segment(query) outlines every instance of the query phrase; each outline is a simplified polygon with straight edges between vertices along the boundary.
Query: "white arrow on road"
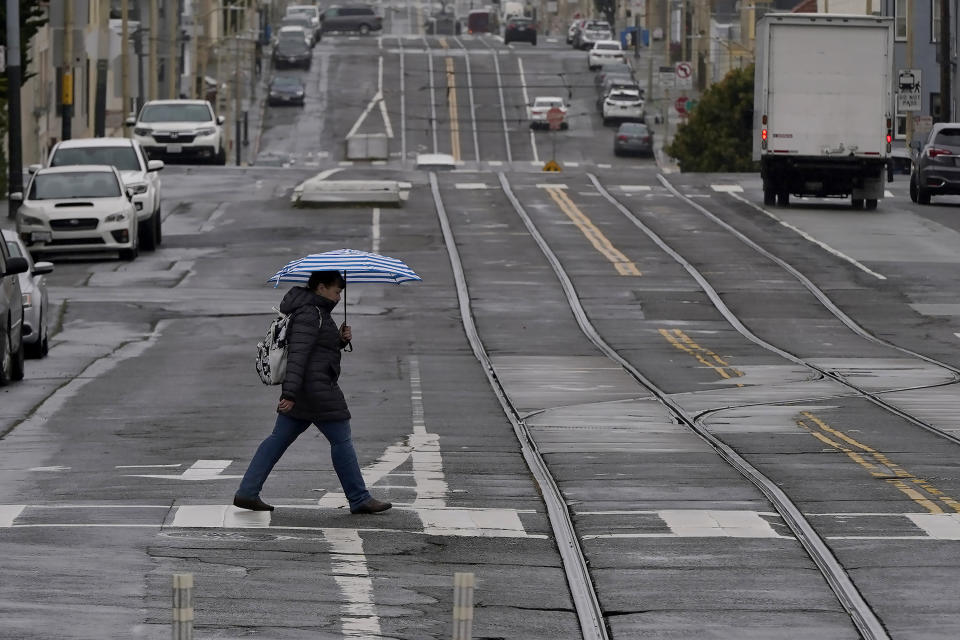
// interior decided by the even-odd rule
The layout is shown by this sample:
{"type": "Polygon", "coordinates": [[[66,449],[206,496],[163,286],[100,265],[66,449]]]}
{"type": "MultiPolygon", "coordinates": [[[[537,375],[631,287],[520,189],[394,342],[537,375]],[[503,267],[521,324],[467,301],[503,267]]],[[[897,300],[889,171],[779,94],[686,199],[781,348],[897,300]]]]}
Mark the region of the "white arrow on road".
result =
{"type": "Polygon", "coordinates": [[[181,474],[176,475],[158,474],[147,475],[135,474],[125,474],[134,477],[139,477],[165,479],[180,480],[198,481],[222,479],[234,479],[243,477],[239,475],[222,475],[222,473],[232,462],[232,460],[199,460],[181,474]]]}

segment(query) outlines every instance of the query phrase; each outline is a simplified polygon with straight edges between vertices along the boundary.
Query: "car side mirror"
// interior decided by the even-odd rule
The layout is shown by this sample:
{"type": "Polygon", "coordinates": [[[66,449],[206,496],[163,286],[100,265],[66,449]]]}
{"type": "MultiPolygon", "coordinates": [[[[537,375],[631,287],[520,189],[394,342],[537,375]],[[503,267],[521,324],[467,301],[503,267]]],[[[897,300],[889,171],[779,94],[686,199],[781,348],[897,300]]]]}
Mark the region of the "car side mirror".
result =
{"type": "Polygon", "coordinates": [[[23,193],[21,192],[13,192],[9,194],[9,200],[12,201],[22,202],[23,200],[23,193]]]}
{"type": "Polygon", "coordinates": [[[134,193],[132,189],[125,189],[126,196],[129,201],[133,201],[134,193]]]}
{"type": "Polygon", "coordinates": [[[158,171],[162,170],[165,166],[164,162],[160,160],[148,160],[147,167],[148,171],[158,171]]]}
{"type": "Polygon", "coordinates": [[[3,275],[8,276],[26,272],[30,268],[26,258],[20,257],[11,257],[6,260],[6,270],[3,275]]]}
{"type": "Polygon", "coordinates": [[[125,118],[124,124],[127,126],[134,126],[136,123],[136,118],[132,116],[125,118]]]}
{"type": "Polygon", "coordinates": [[[219,125],[223,125],[225,121],[225,117],[221,115],[219,117],[218,115],[216,120],[219,125]]]}
{"type": "Polygon", "coordinates": [[[35,262],[32,271],[32,275],[41,275],[51,273],[54,269],[54,264],[51,262],[45,261],[35,262]]]}
{"type": "Polygon", "coordinates": [[[32,175],[38,171],[42,168],[42,164],[30,164],[28,167],[28,173],[32,175]]]}

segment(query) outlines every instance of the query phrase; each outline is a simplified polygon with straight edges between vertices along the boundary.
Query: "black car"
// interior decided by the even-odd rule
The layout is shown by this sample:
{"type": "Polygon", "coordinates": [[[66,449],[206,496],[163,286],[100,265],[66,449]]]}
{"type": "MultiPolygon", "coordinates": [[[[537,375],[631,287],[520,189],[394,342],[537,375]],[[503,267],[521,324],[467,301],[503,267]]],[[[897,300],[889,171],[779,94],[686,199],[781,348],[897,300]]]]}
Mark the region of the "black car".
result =
{"type": "Polygon", "coordinates": [[[537,25],[531,18],[515,16],[508,19],[506,22],[504,34],[504,43],[507,44],[518,41],[529,42],[535,47],[537,43],[537,25]]]}
{"type": "Polygon", "coordinates": [[[653,157],[653,134],[644,123],[628,122],[620,125],[614,140],[614,155],[619,156],[633,154],[653,157]]]}
{"type": "Polygon", "coordinates": [[[935,123],[915,161],[910,183],[910,196],[913,201],[920,204],[929,204],[933,195],[960,195],[960,123],[935,123]]]}
{"type": "Polygon", "coordinates": [[[298,67],[309,70],[311,66],[311,50],[305,42],[297,39],[283,39],[277,43],[273,51],[272,57],[273,67],[276,69],[298,67]]]}
{"type": "Polygon", "coordinates": [[[358,32],[364,35],[372,31],[380,31],[382,27],[382,17],[378,15],[372,7],[367,5],[330,7],[321,14],[321,32],[358,32]]]}
{"type": "Polygon", "coordinates": [[[268,100],[268,105],[296,104],[302,106],[305,104],[305,86],[301,79],[295,76],[278,75],[273,78],[269,85],[268,100]]]}

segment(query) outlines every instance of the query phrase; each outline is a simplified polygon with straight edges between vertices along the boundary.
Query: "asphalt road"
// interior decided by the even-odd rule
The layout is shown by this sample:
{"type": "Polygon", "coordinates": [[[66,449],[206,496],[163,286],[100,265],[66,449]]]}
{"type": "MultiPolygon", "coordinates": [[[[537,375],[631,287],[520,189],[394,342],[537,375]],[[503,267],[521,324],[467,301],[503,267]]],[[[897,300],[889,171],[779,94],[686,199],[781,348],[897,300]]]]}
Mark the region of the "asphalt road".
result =
{"type": "Polygon", "coordinates": [[[435,177],[468,286],[468,311],[509,403],[522,418],[563,495],[612,638],[855,638],[860,636],[821,572],[768,498],[587,337],[565,294],[558,264],[597,334],[669,398],[776,484],[815,528],[893,639],[945,638],[960,634],[957,609],[960,490],[955,440],[960,404],[957,381],[958,198],[942,198],[927,208],[910,203],[901,177],[875,213],[813,199],[765,210],[758,175],[662,174],[650,158],[614,158],[611,129],[600,124],[584,55],[548,38],[505,48],[495,37],[420,37],[416,5],[396,5],[383,37],[326,36],[315,51],[306,107],[268,108],[256,164],[243,168],[169,166],[164,171],[164,245],[129,264],[107,256],[62,256],[49,280],[58,316],[48,358],[27,363],[27,379],[0,391],[0,638],[169,638],[171,574],[193,573],[197,638],[449,638],[455,571],[476,573],[474,638],[580,638],[580,629],[550,521],[511,424],[468,342],[454,275],[427,172],[414,169],[417,153],[450,153],[462,164],[435,177]],[[272,423],[278,390],[262,386],[253,371],[254,350],[282,293],[264,281],[293,257],[345,246],[402,258],[424,278],[413,286],[350,286],[346,305],[356,350],[344,356],[342,384],[351,407],[355,440],[370,490],[397,505],[384,515],[349,515],[321,435],[308,432],[288,451],[264,489],[273,514],[240,512],[229,506],[239,476],[272,423]],[[394,179],[412,184],[402,207],[293,208],[293,187],[322,171],[343,179],[394,179]],[[533,96],[570,96],[570,130],[531,133],[523,113],[533,96]],[[380,163],[344,162],[344,135],[391,132],[390,158],[380,163]],[[831,312],[783,264],[794,267],[861,328],[858,334],[831,312]],[[565,167],[558,175],[539,170],[552,157],[565,167]],[[750,239],[783,262],[757,252],[750,239]]]}

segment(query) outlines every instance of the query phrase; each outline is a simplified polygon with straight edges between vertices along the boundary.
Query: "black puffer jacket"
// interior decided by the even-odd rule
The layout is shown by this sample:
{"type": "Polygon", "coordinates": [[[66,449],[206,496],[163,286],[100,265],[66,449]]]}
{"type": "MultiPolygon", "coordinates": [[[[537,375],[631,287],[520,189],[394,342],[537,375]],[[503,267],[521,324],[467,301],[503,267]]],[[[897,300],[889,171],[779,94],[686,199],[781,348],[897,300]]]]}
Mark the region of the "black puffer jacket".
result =
{"type": "Polygon", "coordinates": [[[350,415],[344,396],[337,383],[340,373],[341,349],[345,346],[331,312],[337,303],[321,296],[306,288],[297,286],[291,289],[285,294],[279,308],[282,313],[293,315],[288,331],[289,339],[287,366],[281,397],[294,401],[294,408],[285,414],[296,418],[314,421],[337,421],[350,419],[350,415]]]}

